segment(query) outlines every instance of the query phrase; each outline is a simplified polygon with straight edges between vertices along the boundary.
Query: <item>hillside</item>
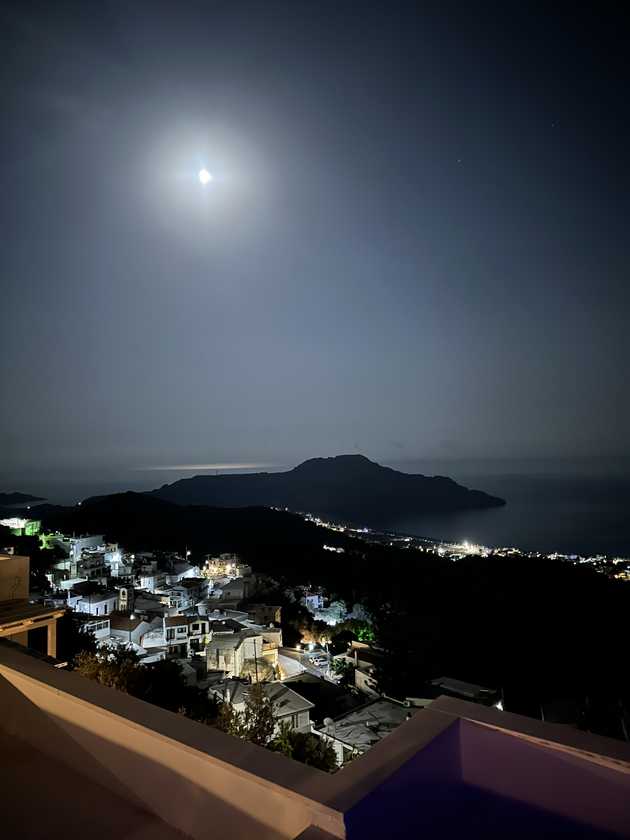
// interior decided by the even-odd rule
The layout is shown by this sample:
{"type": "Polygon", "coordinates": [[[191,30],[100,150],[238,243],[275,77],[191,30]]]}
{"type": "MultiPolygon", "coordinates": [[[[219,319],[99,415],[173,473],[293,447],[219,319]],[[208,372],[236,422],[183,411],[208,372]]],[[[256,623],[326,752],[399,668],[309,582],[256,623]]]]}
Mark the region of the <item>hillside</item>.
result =
{"type": "Polygon", "coordinates": [[[486,508],[504,505],[504,500],[476,490],[470,490],[445,477],[431,477],[403,473],[380,465],[360,455],[343,455],[338,457],[309,459],[288,472],[229,475],[200,475],[165,485],[152,493],[159,498],[180,504],[197,504],[232,507],[251,506],[274,506],[315,513],[334,518],[378,525],[380,517],[390,514],[436,512],[486,508]]]}
{"type": "Polygon", "coordinates": [[[30,504],[34,502],[44,501],[42,497],[32,495],[18,492],[11,492],[7,493],[0,493],[0,507],[13,507],[30,504]]]}
{"type": "MultiPolygon", "coordinates": [[[[195,552],[215,552],[228,551],[269,553],[288,551],[292,553],[313,548],[320,549],[323,540],[321,530],[296,515],[262,508],[246,508],[232,509],[177,505],[146,494],[128,492],[87,499],[79,506],[69,507],[44,505],[37,510],[45,528],[71,534],[104,533],[106,540],[119,542],[131,551],[158,549],[182,552],[187,548],[195,552]]],[[[343,537],[331,534],[327,541],[344,544],[343,537]]]]}

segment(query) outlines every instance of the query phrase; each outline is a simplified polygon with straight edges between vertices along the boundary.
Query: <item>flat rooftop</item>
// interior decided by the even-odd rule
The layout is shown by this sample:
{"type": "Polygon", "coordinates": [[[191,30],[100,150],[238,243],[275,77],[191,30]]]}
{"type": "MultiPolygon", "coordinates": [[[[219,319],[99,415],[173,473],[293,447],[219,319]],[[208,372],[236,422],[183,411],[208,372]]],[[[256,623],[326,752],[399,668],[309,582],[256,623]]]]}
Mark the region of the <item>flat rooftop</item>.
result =
{"type": "Polygon", "coordinates": [[[332,736],[346,744],[362,752],[370,748],[392,732],[411,716],[417,710],[386,699],[377,699],[351,711],[342,717],[336,718],[331,726],[327,730],[332,736]]]}
{"type": "Polygon", "coordinates": [[[451,693],[462,698],[474,700],[481,699],[487,700],[497,694],[496,689],[481,686],[456,679],[447,677],[441,677],[431,681],[431,685],[444,692],[451,693]]]}

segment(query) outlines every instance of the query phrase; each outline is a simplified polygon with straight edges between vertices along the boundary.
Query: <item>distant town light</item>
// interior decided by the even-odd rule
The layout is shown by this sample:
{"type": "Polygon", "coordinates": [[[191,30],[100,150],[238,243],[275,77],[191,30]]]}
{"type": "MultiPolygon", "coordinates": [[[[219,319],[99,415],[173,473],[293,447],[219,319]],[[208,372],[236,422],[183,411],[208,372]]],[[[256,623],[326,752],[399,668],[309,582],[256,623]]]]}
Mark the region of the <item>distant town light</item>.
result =
{"type": "Polygon", "coordinates": [[[200,183],[204,186],[211,182],[213,178],[212,174],[206,169],[204,168],[199,171],[198,176],[200,183]]]}

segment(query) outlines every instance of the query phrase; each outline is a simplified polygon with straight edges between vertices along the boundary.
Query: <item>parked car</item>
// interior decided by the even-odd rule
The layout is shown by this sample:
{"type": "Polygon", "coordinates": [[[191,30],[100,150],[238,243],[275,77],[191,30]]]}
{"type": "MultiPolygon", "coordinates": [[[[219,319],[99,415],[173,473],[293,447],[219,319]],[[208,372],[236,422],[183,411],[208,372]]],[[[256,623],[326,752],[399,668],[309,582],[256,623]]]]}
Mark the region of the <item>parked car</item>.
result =
{"type": "Polygon", "coordinates": [[[325,667],[328,663],[328,659],[324,656],[314,656],[309,658],[309,663],[316,667],[325,667]]]}

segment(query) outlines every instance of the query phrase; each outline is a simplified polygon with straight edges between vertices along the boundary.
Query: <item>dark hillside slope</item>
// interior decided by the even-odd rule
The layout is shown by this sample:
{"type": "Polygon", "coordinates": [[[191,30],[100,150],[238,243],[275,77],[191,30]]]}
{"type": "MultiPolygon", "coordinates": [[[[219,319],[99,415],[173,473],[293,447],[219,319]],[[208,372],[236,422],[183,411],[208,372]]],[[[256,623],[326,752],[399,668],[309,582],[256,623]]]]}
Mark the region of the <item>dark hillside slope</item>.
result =
{"type": "MultiPolygon", "coordinates": [[[[71,534],[104,533],[107,540],[119,542],[128,550],[169,550],[182,552],[186,547],[194,552],[247,551],[273,547],[290,546],[292,551],[310,547],[321,547],[324,537],[322,530],[296,515],[262,508],[227,509],[198,506],[180,506],[146,494],[128,492],[87,499],[80,506],[71,507],[43,506],[37,510],[45,528],[71,534]]],[[[326,541],[343,544],[343,537],[326,532],[326,541]]]]}

